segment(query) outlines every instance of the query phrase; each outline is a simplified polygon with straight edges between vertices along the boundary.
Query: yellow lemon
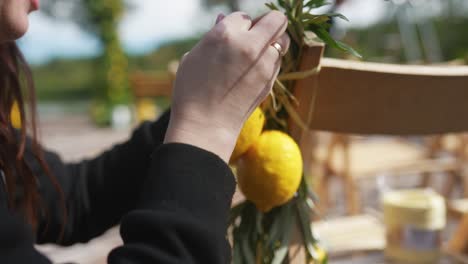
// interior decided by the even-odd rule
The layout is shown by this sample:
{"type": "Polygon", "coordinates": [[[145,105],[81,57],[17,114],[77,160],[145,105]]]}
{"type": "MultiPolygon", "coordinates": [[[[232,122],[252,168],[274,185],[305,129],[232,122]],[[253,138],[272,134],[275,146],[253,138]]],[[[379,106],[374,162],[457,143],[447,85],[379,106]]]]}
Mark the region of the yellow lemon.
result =
{"type": "Polygon", "coordinates": [[[259,138],[239,160],[237,168],[238,183],[241,190],[247,199],[253,202],[261,212],[266,212],[289,201],[295,194],[300,184],[303,170],[303,163],[301,153],[299,148],[295,141],[288,135],[280,131],[273,130],[263,132],[259,138]]]}
{"type": "Polygon", "coordinates": [[[10,115],[12,126],[15,128],[20,129],[22,124],[21,119],[21,117],[19,107],[17,103],[15,102],[12,108],[10,115]]]}
{"type": "Polygon", "coordinates": [[[236,145],[231,157],[231,162],[235,162],[240,156],[246,152],[249,148],[259,137],[263,129],[265,121],[265,116],[262,110],[258,106],[244,124],[242,129],[237,140],[236,145]]]}
{"type": "Polygon", "coordinates": [[[139,123],[145,121],[152,121],[156,119],[158,115],[158,109],[154,101],[150,99],[139,99],[136,105],[136,110],[137,120],[139,123]]]}

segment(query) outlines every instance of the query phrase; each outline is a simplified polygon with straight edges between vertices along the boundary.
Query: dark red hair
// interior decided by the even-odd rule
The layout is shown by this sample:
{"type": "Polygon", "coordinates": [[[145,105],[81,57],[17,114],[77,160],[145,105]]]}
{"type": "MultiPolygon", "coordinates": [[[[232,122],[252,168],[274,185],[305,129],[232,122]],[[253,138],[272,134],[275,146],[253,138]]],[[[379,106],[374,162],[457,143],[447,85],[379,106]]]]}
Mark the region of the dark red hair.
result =
{"type": "Polygon", "coordinates": [[[56,180],[52,175],[44,159],[43,153],[37,139],[36,112],[35,90],[31,71],[23,56],[14,41],[0,44],[0,155],[0,169],[4,172],[6,189],[9,208],[16,211],[21,211],[26,219],[34,229],[37,228],[38,215],[42,207],[41,200],[38,189],[38,183],[33,171],[25,160],[26,137],[28,131],[31,134],[32,142],[32,152],[44,171],[60,194],[63,202],[63,195],[59,186],[56,180]],[[12,126],[10,114],[15,101],[18,105],[22,126],[19,132],[12,126]],[[29,108],[28,118],[30,119],[26,120],[25,108],[25,97],[28,99],[27,104],[29,108]],[[21,188],[23,195],[17,200],[18,188],[21,188]]]}

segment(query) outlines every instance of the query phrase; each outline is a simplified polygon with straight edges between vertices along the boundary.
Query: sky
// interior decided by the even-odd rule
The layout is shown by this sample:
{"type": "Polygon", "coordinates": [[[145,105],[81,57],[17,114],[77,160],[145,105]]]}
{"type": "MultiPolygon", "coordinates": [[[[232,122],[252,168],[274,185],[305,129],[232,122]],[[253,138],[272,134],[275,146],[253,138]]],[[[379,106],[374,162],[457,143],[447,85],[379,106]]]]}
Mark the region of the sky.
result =
{"type": "MultiPolygon", "coordinates": [[[[120,25],[119,32],[122,42],[126,51],[132,54],[143,54],[152,50],[162,43],[172,40],[191,36],[205,32],[213,23],[217,14],[226,10],[216,9],[208,11],[202,7],[199,0],[133,0],[133,10],[125,15],[120,25]]],[[[29,62],[35,64],[43,63],[57,57],[73,57],[94,56],[99,53],[99,44],[93,36],[82,30],[76,25],[62,20],[58,21],[47,16],[40,11],[30,15],[30,28],[27,34],[19,40],[19,44],[29,62]]],[[[362,27],[377,22],[384,14],[389,2],[382,0],[348,0],[348,3],[343,6],[340,11],[350,19],[351,23],[339,24],[344,27],[353,26],[362,27]]],[[[265,0],[243,0],[243,9],[253,16],[266,11],[264,7],[265,0]]]]}

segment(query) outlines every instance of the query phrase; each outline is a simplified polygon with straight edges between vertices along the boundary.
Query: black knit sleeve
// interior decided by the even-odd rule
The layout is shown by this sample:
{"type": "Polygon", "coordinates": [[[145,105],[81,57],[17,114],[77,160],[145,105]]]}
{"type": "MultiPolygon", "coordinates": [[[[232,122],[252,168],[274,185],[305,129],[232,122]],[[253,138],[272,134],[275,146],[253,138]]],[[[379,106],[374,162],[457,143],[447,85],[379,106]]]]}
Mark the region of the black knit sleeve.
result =
{"type": "Polygon", "coordinates": [[[153,155],[151,168],[138,205],[138,209],[125,216],[121,226],[121,234],[124,241],[124,245],[112,251],[107,261],[111,264],[164,263],[230,263],[230,248],[226,238],[228,213],[235,188],[235,180],[230,168],[217,156],[211,153],[189,145],[179,144],[167,144],[157,149],[153,155]]]}
{"type": "Polygon", "coordinates": [[[41,197],[44,205],[41,211],[40,225],[37,234],[37,243],[57,243],[63,245],[68,245],[79,242],[85,242],[101,234],[113,226],[119,223],[122,217],[131,210],[135,209],[142,185],[145,181],[151,163],[151,154],[163,141],[169,120],[169,113],[167,112],[156,122],[143,124],[135,130],[129,140],[112,148],[93,159],[70,164],[63,163],[55,153],[49,152],[45,153],[46,160],[51,169],[53,175],[59,183],[65,197],[66,217],[60,203],[60,197],[45,174],[29,152],[28,158],[39,180],[41,197]],[[65,224],[62,240],[58,240],[62,224],[65,224]]]}
{"type": "MultiPolygon", "coordinates": [[[[217,264],[230,262],[230,249],[226,237],[227,221],[230,204],[235,188],[235,181],[230,169],[220,158],[209,152],[189,145],[179,144],[169,144],[158,147],[151,159],[151,166],[136,209],[127,214],[123,219],[121,227],[121,234],[125,244],[113,250],[109,255],[108,264],[185,263],[217,264]]],[[[34,248],[32,231],[21,216],[7,209],[4,190],[0,189],[0,263],[5,264],[48,264],[52,263],[34,248]]]]}

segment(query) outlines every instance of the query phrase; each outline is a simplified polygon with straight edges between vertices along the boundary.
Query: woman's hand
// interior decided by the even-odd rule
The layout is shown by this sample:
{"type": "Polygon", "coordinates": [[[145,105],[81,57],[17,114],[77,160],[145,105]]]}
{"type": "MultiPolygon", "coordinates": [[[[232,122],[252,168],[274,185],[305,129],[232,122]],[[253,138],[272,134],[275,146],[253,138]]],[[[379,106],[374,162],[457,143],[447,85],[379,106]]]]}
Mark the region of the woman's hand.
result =
{"type": "Polygon", "coordinates": [[[230,157],[243,124],[251,113],[267,96],[279,71],[281,59],[278,50],[270,45],[276,41],[282,46],[285,52],[289,45],[289,39],[285,31],[287,27],[287,19],[281,12],[273,11],[253,21],[245,13],[237,12],[227,16],[216,24],[192,50],[183,58],[177,74],[174,89],[170,123],[166,134],[165,143],[176,142],[190,144],[215,153],[227,162],[230,157]]]}

